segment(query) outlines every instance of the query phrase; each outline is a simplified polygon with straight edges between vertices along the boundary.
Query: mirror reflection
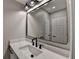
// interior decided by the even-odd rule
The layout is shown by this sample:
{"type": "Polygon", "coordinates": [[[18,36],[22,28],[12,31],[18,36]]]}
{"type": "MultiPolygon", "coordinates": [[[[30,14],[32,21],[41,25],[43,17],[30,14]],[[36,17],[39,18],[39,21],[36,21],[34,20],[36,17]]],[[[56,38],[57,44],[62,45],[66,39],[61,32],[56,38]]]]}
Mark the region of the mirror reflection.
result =
{"type": "Polygon", "coordinates": [[[28,24],[27,28],[28,26],[28,36],[34,37],[38,37],[38,40],[42,40],[47,42],[50,43],[51,42],[52,43],[56,43],[60,44],[67,45],[69,40],[68,39],[68,24],[67,11],[67,7],[66,0],[51,0],[51,1],[38,8],[34,10],[29,13],[28,14],[28,19],[27,17],[28,21],[27,24],[28,22],[27,26],[28,24]]]}

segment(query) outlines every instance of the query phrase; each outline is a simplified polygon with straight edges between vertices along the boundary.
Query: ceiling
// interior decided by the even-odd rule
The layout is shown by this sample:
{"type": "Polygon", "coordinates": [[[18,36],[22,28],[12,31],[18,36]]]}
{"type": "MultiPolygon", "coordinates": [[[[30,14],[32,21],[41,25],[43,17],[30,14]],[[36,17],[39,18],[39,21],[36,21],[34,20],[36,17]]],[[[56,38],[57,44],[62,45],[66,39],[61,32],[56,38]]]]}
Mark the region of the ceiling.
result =
{"type": "MultiPolygon", "coordinates": [[[[43,9],[49,13],[52,13],[59,10],[66,8],[66,0],[53,0],[47,4],[44,5],[39,8],[41,9],[42,8],[43,9]],[[54,7],[55,6],[54,10],[52,7],[54,7]]],[[[32,1],[30,0],[15,0],[24,5],[26,4],[26,2],[32,1]]]]}
{"type": "Polygon", "coordinates": [[[59,10],[66,8],[66,0],[52,0],[52,1],[42,7],[43,9],[49,13],[52,13],[59,10]]]}

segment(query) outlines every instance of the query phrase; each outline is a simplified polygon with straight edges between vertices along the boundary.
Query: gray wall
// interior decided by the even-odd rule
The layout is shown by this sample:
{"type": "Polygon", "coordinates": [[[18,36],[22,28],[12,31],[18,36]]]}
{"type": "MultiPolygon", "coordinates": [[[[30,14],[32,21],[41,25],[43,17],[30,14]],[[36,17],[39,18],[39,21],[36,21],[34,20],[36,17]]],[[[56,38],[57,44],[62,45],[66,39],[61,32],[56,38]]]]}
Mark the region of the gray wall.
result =
{"type": "Polygon", "coordinates": [[[70,24],[69,22],[70,28],[70,59],[75,59],[75,0],[67,0],[68,4],[67,5],[68,9],[68,13],[69,17],[67,17],[71,20],[69,20],[70,24]]]}
{"type": "Polygon", "coordinates": [[[4,27],[3,34],[4,34],[3,39],[3,44],[4,42],[3,47],[3,51],[4,59],[9,59],[8,56],[9,56],[8,45],[9,40],[12,39],[23,37],[25,37],[25,32],[26,34],[25,30],[26,26],[25,28],[26,24],[26,13],[21,9],[23,9],[21,5],[20,4],[15,1],[17,0],[4,0],[3,3],[4,3],[3,8],[3,15],[4,13],[3,17],[4,15],[3,20],[3,29],[4,27]]]}
{"type": "Polygon", "coordinates": [[[72,4],[72,27],[73,25],[72,30],[73,34],[72,32],[72,39],[73,37],[72,42],[72,54],[71,52],[72,56],[72,59],[75,59],[75,0],[72,0],[71,4],[72,2],[71,6],[72,4]]]}

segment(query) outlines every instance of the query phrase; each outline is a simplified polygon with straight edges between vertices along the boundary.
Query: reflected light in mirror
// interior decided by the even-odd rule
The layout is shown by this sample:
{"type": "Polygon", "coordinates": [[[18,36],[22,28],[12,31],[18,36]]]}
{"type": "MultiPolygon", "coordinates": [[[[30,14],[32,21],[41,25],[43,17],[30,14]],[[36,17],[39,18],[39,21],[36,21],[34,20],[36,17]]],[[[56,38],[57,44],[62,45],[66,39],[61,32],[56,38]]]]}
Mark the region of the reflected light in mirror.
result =
{"type": "Polygon", "coordinates": [[[53,6],[52,9],[55,9],[56,7],[57,6],[53,6]]]}
{"type": "Polygon", "coordinates": [[[30,8],[27,6],[26,5],[25,10],[28,10],[30,8]]]}
{"type": "Polygon", "coordinates": [[[30,6],[34,6],[35,4],[34,0],[33,2],[32,0],[30,3],[30,6]]]}

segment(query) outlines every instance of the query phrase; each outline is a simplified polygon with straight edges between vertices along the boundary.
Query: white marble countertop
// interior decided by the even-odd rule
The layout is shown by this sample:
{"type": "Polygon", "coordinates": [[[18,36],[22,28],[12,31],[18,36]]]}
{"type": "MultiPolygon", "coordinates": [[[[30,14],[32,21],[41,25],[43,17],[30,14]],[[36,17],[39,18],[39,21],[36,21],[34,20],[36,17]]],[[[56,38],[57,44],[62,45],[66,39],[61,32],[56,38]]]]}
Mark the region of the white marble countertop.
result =
{"type": "MultiPolygon", "coordinates": [[[[19,59],[69,59],[65,57],[56,53],[50,51],[44,48],[40,49],[43,53],[38,56],[33,58],[27,57],[26,58],[26,54],[21,53],[21,50],[20,52],[19,47],[21,47],[29,44],[30,45],[33,43],[29,43],[31,42],[24,40],[26,39],[13,39],[15,40],[10,40],[10,45],[14,52],[15,52],[19,59]]],[[[37,47],[37,49],[38,49],[38,48],[37,47]]]]}

